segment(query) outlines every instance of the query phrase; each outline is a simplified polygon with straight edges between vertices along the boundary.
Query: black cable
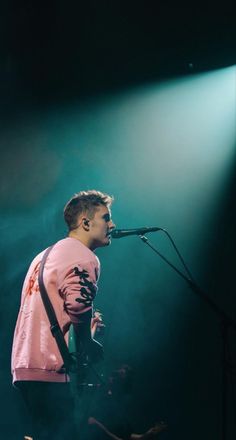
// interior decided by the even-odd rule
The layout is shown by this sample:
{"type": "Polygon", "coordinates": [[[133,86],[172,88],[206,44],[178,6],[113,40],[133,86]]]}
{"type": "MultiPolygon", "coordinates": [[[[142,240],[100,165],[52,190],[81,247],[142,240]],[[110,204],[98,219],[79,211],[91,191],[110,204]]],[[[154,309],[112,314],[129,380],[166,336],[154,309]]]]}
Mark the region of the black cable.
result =
{"type": "Polygon", "coordinates": [[[185,269],[187,273],[191,280],[191,281],[195,282],[195,281],[183,258],[174,241],[171,236],[166,229],[162,228],[161,231],[165,233],[171,242],[177,254],[185,269]]]}

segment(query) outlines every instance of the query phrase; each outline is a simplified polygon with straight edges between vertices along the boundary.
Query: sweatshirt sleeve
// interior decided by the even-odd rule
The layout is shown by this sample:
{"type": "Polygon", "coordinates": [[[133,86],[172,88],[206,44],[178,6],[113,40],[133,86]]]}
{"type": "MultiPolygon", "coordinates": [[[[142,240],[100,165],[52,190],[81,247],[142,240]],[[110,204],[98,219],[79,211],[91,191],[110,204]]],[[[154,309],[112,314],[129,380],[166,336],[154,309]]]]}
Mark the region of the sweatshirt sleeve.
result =
{"type": "Polygon", "coordinates": [[[91,319],[92,315],[93,301],[96,295],[97,289],[97,280],[98,278],[97,269],[92,262],[75,264],[70,267],[65,274],[63,282],[60,289],[60,293],[64,299],[65,308],[70,317],[72,323],[75,324],[81,323],[85,320],[91,319]]]}

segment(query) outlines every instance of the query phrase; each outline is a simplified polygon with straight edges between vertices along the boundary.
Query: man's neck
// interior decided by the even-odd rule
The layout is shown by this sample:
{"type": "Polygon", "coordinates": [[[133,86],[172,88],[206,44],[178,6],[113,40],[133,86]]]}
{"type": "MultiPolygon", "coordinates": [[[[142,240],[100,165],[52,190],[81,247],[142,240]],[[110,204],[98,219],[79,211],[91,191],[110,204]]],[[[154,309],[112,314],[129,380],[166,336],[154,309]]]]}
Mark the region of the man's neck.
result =
{"type": "Polygon", "coordinates": [[[85,236],[82,234],[75,231],[70,231],[68,235],[69,237],[77,239],[79,241],[87,247],[92,251],[94,250],[92,246],[92,244],[90,240],[89,240],[87,236],[85,236]]]}

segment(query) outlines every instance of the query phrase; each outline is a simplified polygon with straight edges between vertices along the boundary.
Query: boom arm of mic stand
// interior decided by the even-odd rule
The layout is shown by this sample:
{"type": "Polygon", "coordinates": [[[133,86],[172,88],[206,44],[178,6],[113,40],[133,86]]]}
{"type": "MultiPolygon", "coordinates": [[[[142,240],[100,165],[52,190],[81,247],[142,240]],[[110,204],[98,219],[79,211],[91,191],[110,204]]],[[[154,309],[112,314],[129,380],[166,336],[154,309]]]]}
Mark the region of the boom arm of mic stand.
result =
{"type": "Polygon", "coordinates": [[[228,333],[228,329],[230,326],[236,330],[236,322],[223,311],[193,280],[189,278],[184,274],[176,267],[164,256],[152,245],[149,242],[146,236],[139,235],[140,239],[152,249],[163,260],[188,283],[189,287],[207,303],[210,307],[217,315],[221,321],[222,347],[222,407],[222,420],[221,439],[226,440],[227,424],[226,425],[227,415],[227,367],[226,350],[228,333]]]}
{"type": "Polygon", "coordinates": [[[163,255],[149,242],[146,236],[139,235],[139,238],[152,249],[155,253],[159,255],[162,260],[164,261],[188,283],[189,287],[205,301],[214,311],[225,323],[231,326],[236,330],[236,321],[235,321],[230,317],[213,301],[211,299],[194,281],[189,278],[183,273],[175,266],[163,255]]]}

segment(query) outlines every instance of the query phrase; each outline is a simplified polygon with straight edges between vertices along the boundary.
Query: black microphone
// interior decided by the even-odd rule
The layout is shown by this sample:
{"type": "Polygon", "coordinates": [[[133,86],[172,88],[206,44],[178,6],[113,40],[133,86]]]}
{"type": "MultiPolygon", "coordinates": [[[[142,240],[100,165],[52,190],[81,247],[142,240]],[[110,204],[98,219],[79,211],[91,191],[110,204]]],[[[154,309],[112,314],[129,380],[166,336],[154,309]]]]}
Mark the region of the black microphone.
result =
{"type": "Polygon", "coordinates": [[[164,229],[157,227],[142,227],[144,228],[132,229],[115,229],[111,231],[111,234],[112,238],[120,238],[131,235],[145,235],[146,233],[155,232],[162,230],[164,229]]]}

